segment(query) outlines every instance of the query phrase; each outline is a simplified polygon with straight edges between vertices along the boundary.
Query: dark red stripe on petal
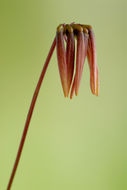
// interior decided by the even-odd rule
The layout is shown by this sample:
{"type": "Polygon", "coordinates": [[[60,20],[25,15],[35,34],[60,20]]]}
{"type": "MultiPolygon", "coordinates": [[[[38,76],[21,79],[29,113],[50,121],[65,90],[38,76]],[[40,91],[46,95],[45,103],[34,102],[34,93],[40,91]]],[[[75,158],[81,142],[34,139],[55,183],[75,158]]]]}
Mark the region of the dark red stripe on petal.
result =
{"type": "Polygon", "coordinates": [[[81,76],[83,71],[83,70],[86,57],[87,53],[88,43],[88,36],[89,38],[88,34],[84,33],[84,56],[83,63],[81,69],[81,76]]]}
{"type": "Polygon", "coordinates": [[[67,76],[68,90],[68,94],[69,92],[73,76],[74,69],[74,65],[75,51],[75,42],[74,35],[73,33],[69,33],[68,36],[67,40],[66,55],[67,70],[67,76]]]}
{"type": "Polygon", "coordinates": [[[67,79],[67,70],[66,57],[66,53],[64,43],[64,39],[63,30],[60,30],[60,31],[56,33],[56,42],[57,56],[59,71],[62,85],[65,98],[68,94],[68,90],[67,79]]]}
{"type": "Polygon", "coordinates": [[[85,61],[87,53],[88,44],[88,40],[89,36],[88,34],[84,33],[84,61],[85,61]]]}
{"type": "Polygon", "coordinates": [[[89,36],[88,45],[87,56],[90,69],[90,82],[91,90],[93,94],[99,94],[97,93],[98,89],[97,91],[99,85],[97,84],[99,83],[98,78],[98,71],[96,61],[96,47],[94,34],[92,28],[90,28],[89,31],[89,36]]]}
{"type": "Polygon", "coordinates": [[[83,67],[84,63],[84,55],[85,47],[84,40],[84,36],[83,32],[79,32],[77,36],[77,52],[76,63],[76,67],[75,82],[75,94],[77,95],[78,93],[80,82],[82,74],[83,67]]]}

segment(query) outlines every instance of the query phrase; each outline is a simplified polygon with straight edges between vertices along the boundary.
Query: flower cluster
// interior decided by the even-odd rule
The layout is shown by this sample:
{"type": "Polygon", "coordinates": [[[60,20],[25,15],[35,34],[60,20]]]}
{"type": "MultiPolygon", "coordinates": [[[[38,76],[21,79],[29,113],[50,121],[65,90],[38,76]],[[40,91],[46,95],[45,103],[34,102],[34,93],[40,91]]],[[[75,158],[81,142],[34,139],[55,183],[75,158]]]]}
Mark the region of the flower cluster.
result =
{"type": "Polygon", "coordinates": [[[79,90],[79,87],[82,75],[85,59],[87,57],[90,70],[90,85],[92,93],[98,96],[99,87],[98,70],[96,62],[96,50],[95,39],[93,31],[91,26],[89,25],[76,24],[72,23],[73,24],[62,24],[57,27],[56,38],[57,57],[60,76],[64,94],[65,97],[68,97],[70,91],[70,98],[72,98],[73,94],[77,95],[79,90]],[[75,50],[75,39],[77,39],[76,61],[76,65],[75,74],[74,76],[75,50]]]}

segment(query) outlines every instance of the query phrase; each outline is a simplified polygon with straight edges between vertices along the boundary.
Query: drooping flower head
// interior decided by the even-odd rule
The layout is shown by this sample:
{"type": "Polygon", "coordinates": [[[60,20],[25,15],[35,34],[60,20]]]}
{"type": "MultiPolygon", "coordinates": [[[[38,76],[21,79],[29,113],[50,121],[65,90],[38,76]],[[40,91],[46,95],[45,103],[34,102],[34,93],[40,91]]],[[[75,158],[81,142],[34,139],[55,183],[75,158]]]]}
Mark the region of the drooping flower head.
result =
{"type": "Polygon", "coordinates": [[[84,64],[86,57],[88,58],[88,62],[90,70],[90,85],[92,93],[98,96],[99,90],[98,69],[96,62],[96,50],[95,39],[93,31],[91,26],[89,25],[75,24],[73,23],[69,25],[67,24],[62,24],[57,27],[56,35],[56,39],[57,57],[60,76],[64,94],[65,97],[68,97],[70,91],[70,98],[72,98],[74,91],[76,96],[77,95],[79,90],[80,83],[82,75],[84,64]],[[75,73],[74,75],[75,57],[75,39],[77,40],[76,59],[76,66],[75,73]]]}
{"type": "Polygon", "coordinates": [[[19,162],[23,148],[27,133],[32,116],[35,105],[39,92],[42,83],[52,55],[56,45],[59,71],[62,85],[65,98],[66,97],[68,97],[70,92],[70,98],[72,98],[73,94],[77,95],[79,90],[80,83],[82,75],[84,64],[86,57],[87,57],[90,70],[90,85],[92,93],[98,96],[99,87],[98,70],[96,62],[96,52],[95,39],[93,31],[91,26],[87,25],[77,24],[74,23],[70,24],[62,24],[57,27],[56,35],[50,49],[44,65],[40,76],[31,102],[24,129],[18,150],[10,178],[8,183],[7,190],[10,190],[19,162]],[[76,57],[75,54],[75,38],[77,40],[76,57]],[[76,61],[76,67],[75,64],[75,59],[76,61]],[[74,72],[75,69],[75,74],[74,72]]]}

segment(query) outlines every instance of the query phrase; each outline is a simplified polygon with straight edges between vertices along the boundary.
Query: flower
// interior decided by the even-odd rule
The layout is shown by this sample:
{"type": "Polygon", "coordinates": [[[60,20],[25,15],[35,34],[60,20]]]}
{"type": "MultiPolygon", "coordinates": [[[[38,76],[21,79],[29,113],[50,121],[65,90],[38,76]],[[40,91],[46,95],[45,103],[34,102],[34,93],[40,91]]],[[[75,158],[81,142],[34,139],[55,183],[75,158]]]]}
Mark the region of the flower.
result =
{"type": "Polygon", "coordinates": [[[65,97],[68,97],[70,91],[70,98],[72,98],[73,94],[78,95],[79,88],[83,70],[84,64],[86,57],[87,57],[90,70],[90,85],[92,93],[98,96],[99,90],[99,89],[98,68],[96,62],[96,50],[95,39],[92,27],[89,25],[75,24],[73,23],[69,25],[67,24],[62,24],[57,27],[56,36],[56,41],[57,57],[60,76],[64,94],[65,97]],[[77,46],[76,61],[76,65],[75,74],[74,76],[75,48],[75,39],[77,39],[77,46]],[[66,43],[66,47],[65,49],[65,45],[66,43]]]}
{"type": "Polygon", "coordinates": [[[57,27],[56,35],[50,49],[46,60],[44,65],[40,76],[31,102],[23,132],[14,164],[10,178],[8,183],[7,190],[10,190],[11,186],[14,179],[19,162],[23,148],[26,137],[32,116],[33,112],[39,92],[42,83],[52,55],[56,45],[59,71],[60,74],[61,82],[65,98],[66,97],[68,97],[70,91],[70,98],[72,98],[75,91],[75,95],[78,95],[79,88],[83,70],[85,59],[87,56],[90,70],[90,85],[92,93],[98,96],[99,89],[98,68],[96,62],[96,52],[95,39],[93,31],[91,26],[87,25],[77,24],[73,23],[69,25],[67,24],[62,24],[57,27]],[[75,49],[75,39],[77,39],[76,66],[75,73],[74,75],[75,49]],[[65,49],[65,45],[66,43],[66,47],[65,49]]]}

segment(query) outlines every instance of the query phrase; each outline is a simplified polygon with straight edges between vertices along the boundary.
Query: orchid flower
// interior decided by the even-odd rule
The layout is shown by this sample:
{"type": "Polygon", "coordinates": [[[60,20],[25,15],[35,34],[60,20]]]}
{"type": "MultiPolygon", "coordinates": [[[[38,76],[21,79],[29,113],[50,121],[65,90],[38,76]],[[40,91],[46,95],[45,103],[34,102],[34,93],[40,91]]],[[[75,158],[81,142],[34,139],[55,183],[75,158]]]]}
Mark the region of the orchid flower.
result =
{"type": "Polygon", "coordinates": [[[36,101],[38,96],[41,85],[54,50],[56,45],[56,48],[59,72],[62,86],[64,95],[66,97],[68,97],[70,92],[70,98],[72,98],[75,91],[75,94],[77,97],[78,93],[83,70],[84,64],[86,57],[87,57],[90,70],[90,86],[92,93],[98,96],[99,90],[98,67],[97,68],[96,57],[96,50],[95,39],[92,27],[89,25],[87,25],[71,23],[72,24],[62,24],[57,27],[56,33],[56,37],[55,37],[50,49],[46,60],[44,65],[38,82],[33,96],[27,117],[19,147],[16,158],[11,175],[9,181],[7,188],[7,190],[10,190],[17,168],[21,155],[26,137],[31,119],[36,101]],[[77,40],[76,59],[76,67],[75,64],[75,39],[77,40]],[[75,69],[75,74],[74,72],[75,69]]]}

